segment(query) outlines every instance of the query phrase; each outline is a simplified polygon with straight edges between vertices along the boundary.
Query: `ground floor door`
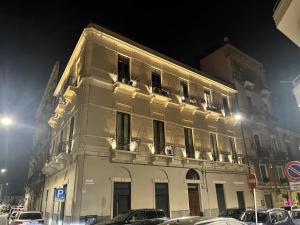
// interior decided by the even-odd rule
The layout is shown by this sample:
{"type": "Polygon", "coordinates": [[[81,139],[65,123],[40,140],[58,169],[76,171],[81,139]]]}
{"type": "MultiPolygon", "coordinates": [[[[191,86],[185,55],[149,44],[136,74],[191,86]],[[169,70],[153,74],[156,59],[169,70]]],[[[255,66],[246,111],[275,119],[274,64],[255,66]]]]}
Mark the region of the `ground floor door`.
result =
{"type": "Polygon", "coordinates": [[[188,184],[188,196],[189,200],[190,216],[200,216],[200,200],[198,188],[198,184],[188,184]]]}
{"type": "Polygon", "coordinates": [[[244,195],[243,191],[237,191],[237,193],[238,205],[240,209],[245,209],[245,206],[244,195]]]}
{"type": "Polygon", "coordinates": [[[273,203],[272,199],[271,194],[267,194],[265,195],[266,207],[269,208],[273,208],[273,203]]]}
{"type": "Polygon", "coordinates": [[[218,205],[219,213],[220,213],[226,210],[226,205],[225,200],[224,189],[223,184],[217,184],[215,185],[216,189],[216,193],[218,205]]]}
{"type": "Polygon", "coordinates": [[[114,217],[119,214],[126,211],[130,210],[131,206],[131,183],[125,182],[115,182],[114,185],[113,204],[113,215],[114,217]]]}
{"type": "Polygon", "coordinates": [[[155,183],[155,197],[156,209],[163,209],[166,215],[169,216],[169,196],[168,187],[168,183],[155,183]]]}

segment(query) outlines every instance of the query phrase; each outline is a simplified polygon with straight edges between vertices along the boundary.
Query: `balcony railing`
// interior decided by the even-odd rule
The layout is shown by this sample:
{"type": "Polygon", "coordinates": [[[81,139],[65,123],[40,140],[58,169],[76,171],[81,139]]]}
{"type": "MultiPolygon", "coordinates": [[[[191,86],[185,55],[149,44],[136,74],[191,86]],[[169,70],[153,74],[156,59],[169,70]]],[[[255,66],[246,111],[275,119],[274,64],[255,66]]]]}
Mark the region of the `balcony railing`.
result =
{"type": "Polygon", "coordinates": [[[166,88],[160,87],[162,88],[156,87],[152,87],[152,91],[153,93],[161,95],[166,97],[170,97],[171,93],[170,95],[170,90],[169,90],[166,88]]]}
{"type": "Polygon", "coordinates": [[[213,112],[220,113],[221,113],[221,109],[218,105],[212,104],[207,104],[207,105],[206,109],[213,112]]]}
{"type": "Polygon", "coordinates": [[[129,151],[130,149],[130,139],[129,137],[117,136],[116,137],[116,149],[119,150],[124,150],[129,151]]]}
{"type": "Polygon", "coordinates": [[[72,140],[67,140],[60,142],[60,144],[58,146],[57,151],[57,155],[61,153],[69,153],[71,152],[72,140]]]}
{"type": "Polygon", "coordinates": [[[182,102],[193,105],[198,106],[199,104],[199,99],[195,97],[190,97],[192,96],[188,97],[182,96],[182,102]]]}

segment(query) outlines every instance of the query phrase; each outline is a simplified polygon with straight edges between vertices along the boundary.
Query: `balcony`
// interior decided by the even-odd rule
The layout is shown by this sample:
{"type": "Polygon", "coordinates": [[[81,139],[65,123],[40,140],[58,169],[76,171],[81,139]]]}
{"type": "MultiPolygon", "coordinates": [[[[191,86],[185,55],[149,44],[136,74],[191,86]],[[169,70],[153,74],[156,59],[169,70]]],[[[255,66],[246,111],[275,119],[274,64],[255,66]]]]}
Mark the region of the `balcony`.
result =
{"type": "Polygon", "coordinates": [[[193,115],[199,108],[199,99],[195,97],[188,97],[182,96],[180,97],[181,101],[181,111],[185,110],[189,110],[193,112],[193,115]]]}
{"type": "Polygon", "coordinates": [[[298,0],[278,0],[273,10],[273,18],[275,22],[277,29],[281,31],[284,34],[293,42],[300,47],[300,28],[299,24],[300,14],[297,12],[300,12],[300,1],[298,0]]]}
{"type": "Polygon", "coordinates": [[[165,88],[153,87],[152,88],[152,93],[150,103],[155,103],[153,102],[164,105],[166,108],[167,106],[171,100],[171,94],[169,90],[165,88]]]}
{"type": "Polygon", "coordinates": [[[114,84],[113,85],[113,92],[116,93],[123,93],[129,95],[133,98],[135,97],[138,90],[139,90],[138,85],[139,84],[138,80],[132,79],[128,80],[127,78],[123,78],[116,80],[114,84]]]}
{"type": "Polygon", "coordinates": [[[79,89],[73,86],[68,86],[68,87],[63,95],[64,99],[69,103],[70,103],[74,102],[77,95],[78,90],[79,89]]]}
{"type": "Polygon", "coordinates": [[[58,117],[55,113],[53,116],[51,116],[48,122],[49,126],[53,128],[55,128],[57,126],[59,118],[58,117]]]}
{"type": "Polygon", "coordinates": [[[221,111],[221,107],[217,106],[219,105],[212,104],[208,104],[205,102],[206,103],[202,103],[203,107],[205,110],[206,118],[210,118],[209,117],[214,119],[217,120],[223,116],[221,111]]]}
{"type": "Polygon", "coordinates": [[[58,117],[62,117],[65,112],[67,107],[67,103],[68,103],[64,97],[62,95],[60,98],[59,96],[57,107],[55,108],[55,112],[58,117]]]}

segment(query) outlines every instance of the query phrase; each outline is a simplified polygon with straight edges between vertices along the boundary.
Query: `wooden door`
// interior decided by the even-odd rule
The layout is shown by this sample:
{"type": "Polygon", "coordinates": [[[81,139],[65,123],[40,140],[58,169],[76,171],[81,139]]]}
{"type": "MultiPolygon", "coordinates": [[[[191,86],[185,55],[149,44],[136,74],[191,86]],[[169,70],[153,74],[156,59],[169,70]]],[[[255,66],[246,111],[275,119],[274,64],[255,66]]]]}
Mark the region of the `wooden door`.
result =
{"type": "Polygon", "coordinates": [[[200,216],[200,206],[199,199],[200,201],[198,189],[198,184],[188,184],[188,194],[189,200],[190,216],[200,216]]]}

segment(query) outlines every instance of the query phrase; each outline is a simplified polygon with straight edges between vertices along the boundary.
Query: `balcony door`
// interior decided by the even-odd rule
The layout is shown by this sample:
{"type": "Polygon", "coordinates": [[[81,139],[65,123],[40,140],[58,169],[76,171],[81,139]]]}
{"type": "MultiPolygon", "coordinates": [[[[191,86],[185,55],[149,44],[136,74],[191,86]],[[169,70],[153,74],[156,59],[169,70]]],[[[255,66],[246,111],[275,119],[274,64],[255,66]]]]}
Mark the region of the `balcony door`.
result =
{"type": "Polygon", "coordinates": [[[192,129],[190,128],[184,128],[185,142],[186,152],[187,158],[195,158],[195,153],[194,149],[193,138],[192,129]]]}
{"type": "Polygon", "coordinates": [[[153,69],[152,74],[152,86],[154,93],[156,90],[157,89],[161,89],[161,72],[159,70],[153,69]]]}
{"type": "Polygon", "coordinates": [[[119,54],[118,57],[118,81],[122,82],[129,81],[130,81],[130,65],[129,67],[130,62],[129,58],[125,56],[119,54]]]}
{"type": "Polygon", "coordinates": [[[130,115],[126,113],[118,112],[117,111],[116,126],[116,135],[117,149],[122,150],[129,150],[130,138],[130,128],[131,126],[130,115]]]}
{"type": "Polygon", "coordinates": [[[254,141],[256,148],[257,151],[261,151],[262,150],[261,145],[260,139],[259,135],[254,135],[254,141]]]}
{"type": "Polygon", "coordinates": [[[153,131],[154,143],[155,153],[158,154],[165,154],[165,135],[164,126],[164,122],[156,120],[154,120],[153,123],[153,131]]]}

